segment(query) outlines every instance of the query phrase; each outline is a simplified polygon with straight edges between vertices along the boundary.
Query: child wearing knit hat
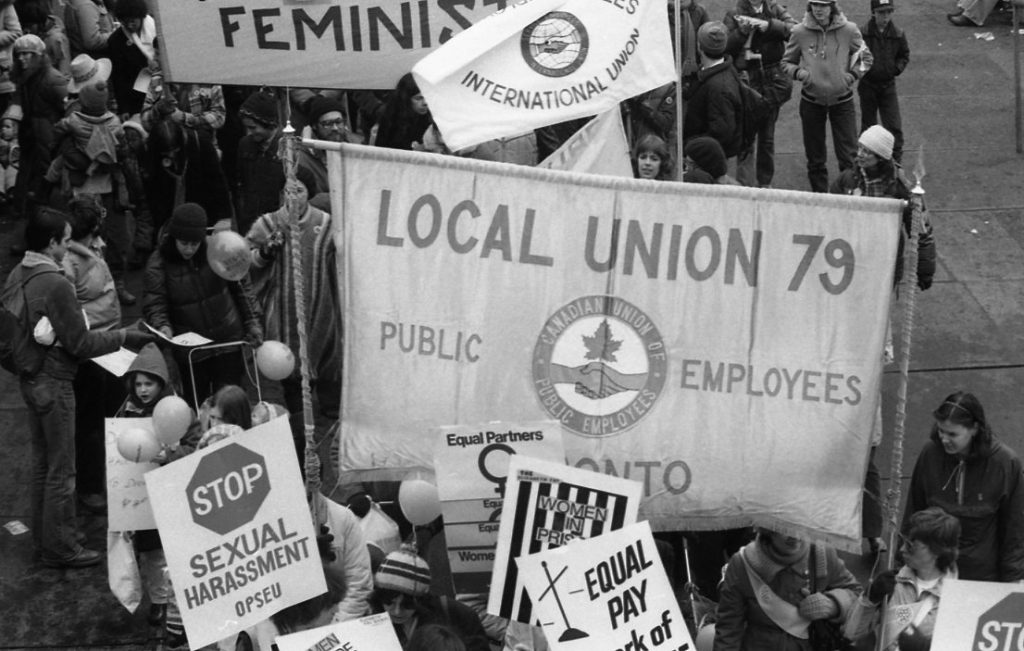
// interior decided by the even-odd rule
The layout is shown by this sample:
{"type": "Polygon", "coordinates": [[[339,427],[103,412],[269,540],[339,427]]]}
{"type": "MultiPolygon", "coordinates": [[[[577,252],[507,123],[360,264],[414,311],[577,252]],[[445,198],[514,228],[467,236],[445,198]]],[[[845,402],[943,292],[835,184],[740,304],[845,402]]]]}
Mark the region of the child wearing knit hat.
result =
{"type": "Polygon", "coordinates": [[[414,631],[425,626],[435,624],[450,628],[463,642],[467,651],[488,651],[490,647],[486,633],[477,614],[465,604],[447,597],[430,595],[431,572],[428,563],[417,554],[411,545],[403,545],[400,549],[387,554],[374,576],[374,604],[376,612],[388,612],[400,642],[405,646],[414,631]]]}

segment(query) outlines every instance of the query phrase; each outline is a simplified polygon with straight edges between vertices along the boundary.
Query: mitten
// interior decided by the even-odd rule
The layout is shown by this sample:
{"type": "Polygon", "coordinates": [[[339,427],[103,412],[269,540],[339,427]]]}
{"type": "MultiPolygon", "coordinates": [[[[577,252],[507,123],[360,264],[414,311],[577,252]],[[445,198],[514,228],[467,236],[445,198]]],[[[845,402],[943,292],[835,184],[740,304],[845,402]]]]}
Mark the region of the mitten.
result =
{"type": "Polygon", "coordinates": [[[929,651],[931,639],[916,628],[911,626],[901,632],[898,638],[898,648],[902,651],[929,651]]]}
{"type": "Polygon", "coordinates": [[[883,599],[892,595],[896,584],[896,570],[889,570],[878,575],[871,583],[868,592],[868,598],[872,603],[879,604],[883,599]]]}
{"type": "Polygon", "coordinates": [[[830,597],[820,592],[816,592],[809,595],[802,600],[798,607],[799,614],[806,619],[813,621],[833,618],[839,614],[839,609],[837,603],[830,597]]]}

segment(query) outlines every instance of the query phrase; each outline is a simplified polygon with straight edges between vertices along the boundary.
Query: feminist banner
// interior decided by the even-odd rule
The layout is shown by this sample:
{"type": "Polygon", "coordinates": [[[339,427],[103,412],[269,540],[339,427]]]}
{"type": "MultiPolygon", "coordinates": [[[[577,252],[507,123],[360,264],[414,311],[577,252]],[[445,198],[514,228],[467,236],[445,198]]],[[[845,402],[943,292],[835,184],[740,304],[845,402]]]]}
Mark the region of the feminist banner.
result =
{"type": "Polygon", "coordinates": [[[426,54],[482,18],[505,6],[507,0],[432,0],[385,2],[370,0],[156,0],[150,3],[156,11],[167,78],[177,81],[306,87],[389,89],[426,54]]]}
{"type": "Polygon", "coordinates": [[[344,250],[338,279],[345,287],[346,355],[341,470],[363,478],[401,477],[411,468],[432,466],[430,430],[438,424],[551,418],[560,421],[569,464],[639,480],[645,489],[641,512],[656,528],[714,529],[753,524],[767,525],[852,547],[860,536],[860,495],[881,376],[881,360],[897,244],[899,201],[732,187],[634,181],[344,145],[333,156],[338,250],[344,250]]]}

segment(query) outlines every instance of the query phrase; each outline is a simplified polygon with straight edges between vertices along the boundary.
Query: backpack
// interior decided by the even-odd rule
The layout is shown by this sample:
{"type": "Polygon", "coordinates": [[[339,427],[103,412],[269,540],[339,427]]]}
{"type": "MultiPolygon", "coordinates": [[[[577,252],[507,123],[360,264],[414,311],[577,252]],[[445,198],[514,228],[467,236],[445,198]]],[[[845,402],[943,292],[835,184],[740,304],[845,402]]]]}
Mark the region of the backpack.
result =
{"type": "Polygon", "coordinates": [[[764,96],[745,82],[734,69],[735,75],[739,85],[742,110],[741,129],[741,152],[747,152],[753,146],[759,131],[767,124],[773,107],[764,96]]]}
{"type": "MultiPolygon", "coordinates": [[[[0,296],[0,367],[19,377],[32,377],[38,373],[46,356],[47,348],[37,343],[34,338],[33,325],[29,323],[25,286],[35,275],[25,279],[9,279],[0,296]]],[[[45,273],[58,273],[55,271],[46,271],[45,273]]]]}

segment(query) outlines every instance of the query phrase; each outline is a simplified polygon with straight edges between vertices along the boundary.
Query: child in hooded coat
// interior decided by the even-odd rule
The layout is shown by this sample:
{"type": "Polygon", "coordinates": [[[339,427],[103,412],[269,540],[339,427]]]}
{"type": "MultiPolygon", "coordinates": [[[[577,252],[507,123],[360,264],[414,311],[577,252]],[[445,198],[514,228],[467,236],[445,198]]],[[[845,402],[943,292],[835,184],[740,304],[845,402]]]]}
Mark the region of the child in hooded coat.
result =
{"type": "MultiPolygon", "coordinates": [[[[151,625],[158,626],[166,619],[168,634],[184,638],[184,630],[181,623],[180,613],[175,604],[165,558],[158,530],[135,531],[134,544],[139,557],[139,570],[151,604],[148,620],[151,625]]],[[[125,375],[128,396],[114,417],[121,418],[143,418],[152,417],[155,407],[163,397],[175,395],[174,388],[170,383],[167,363],[156,344],[150,343],[142,348],[125,375]]],[[[199,437],[199,423],[193,414],[193,420],[187,432],[176,445],[164,449],[155,460],[163,466],[196,450],[199,437]]]]}

